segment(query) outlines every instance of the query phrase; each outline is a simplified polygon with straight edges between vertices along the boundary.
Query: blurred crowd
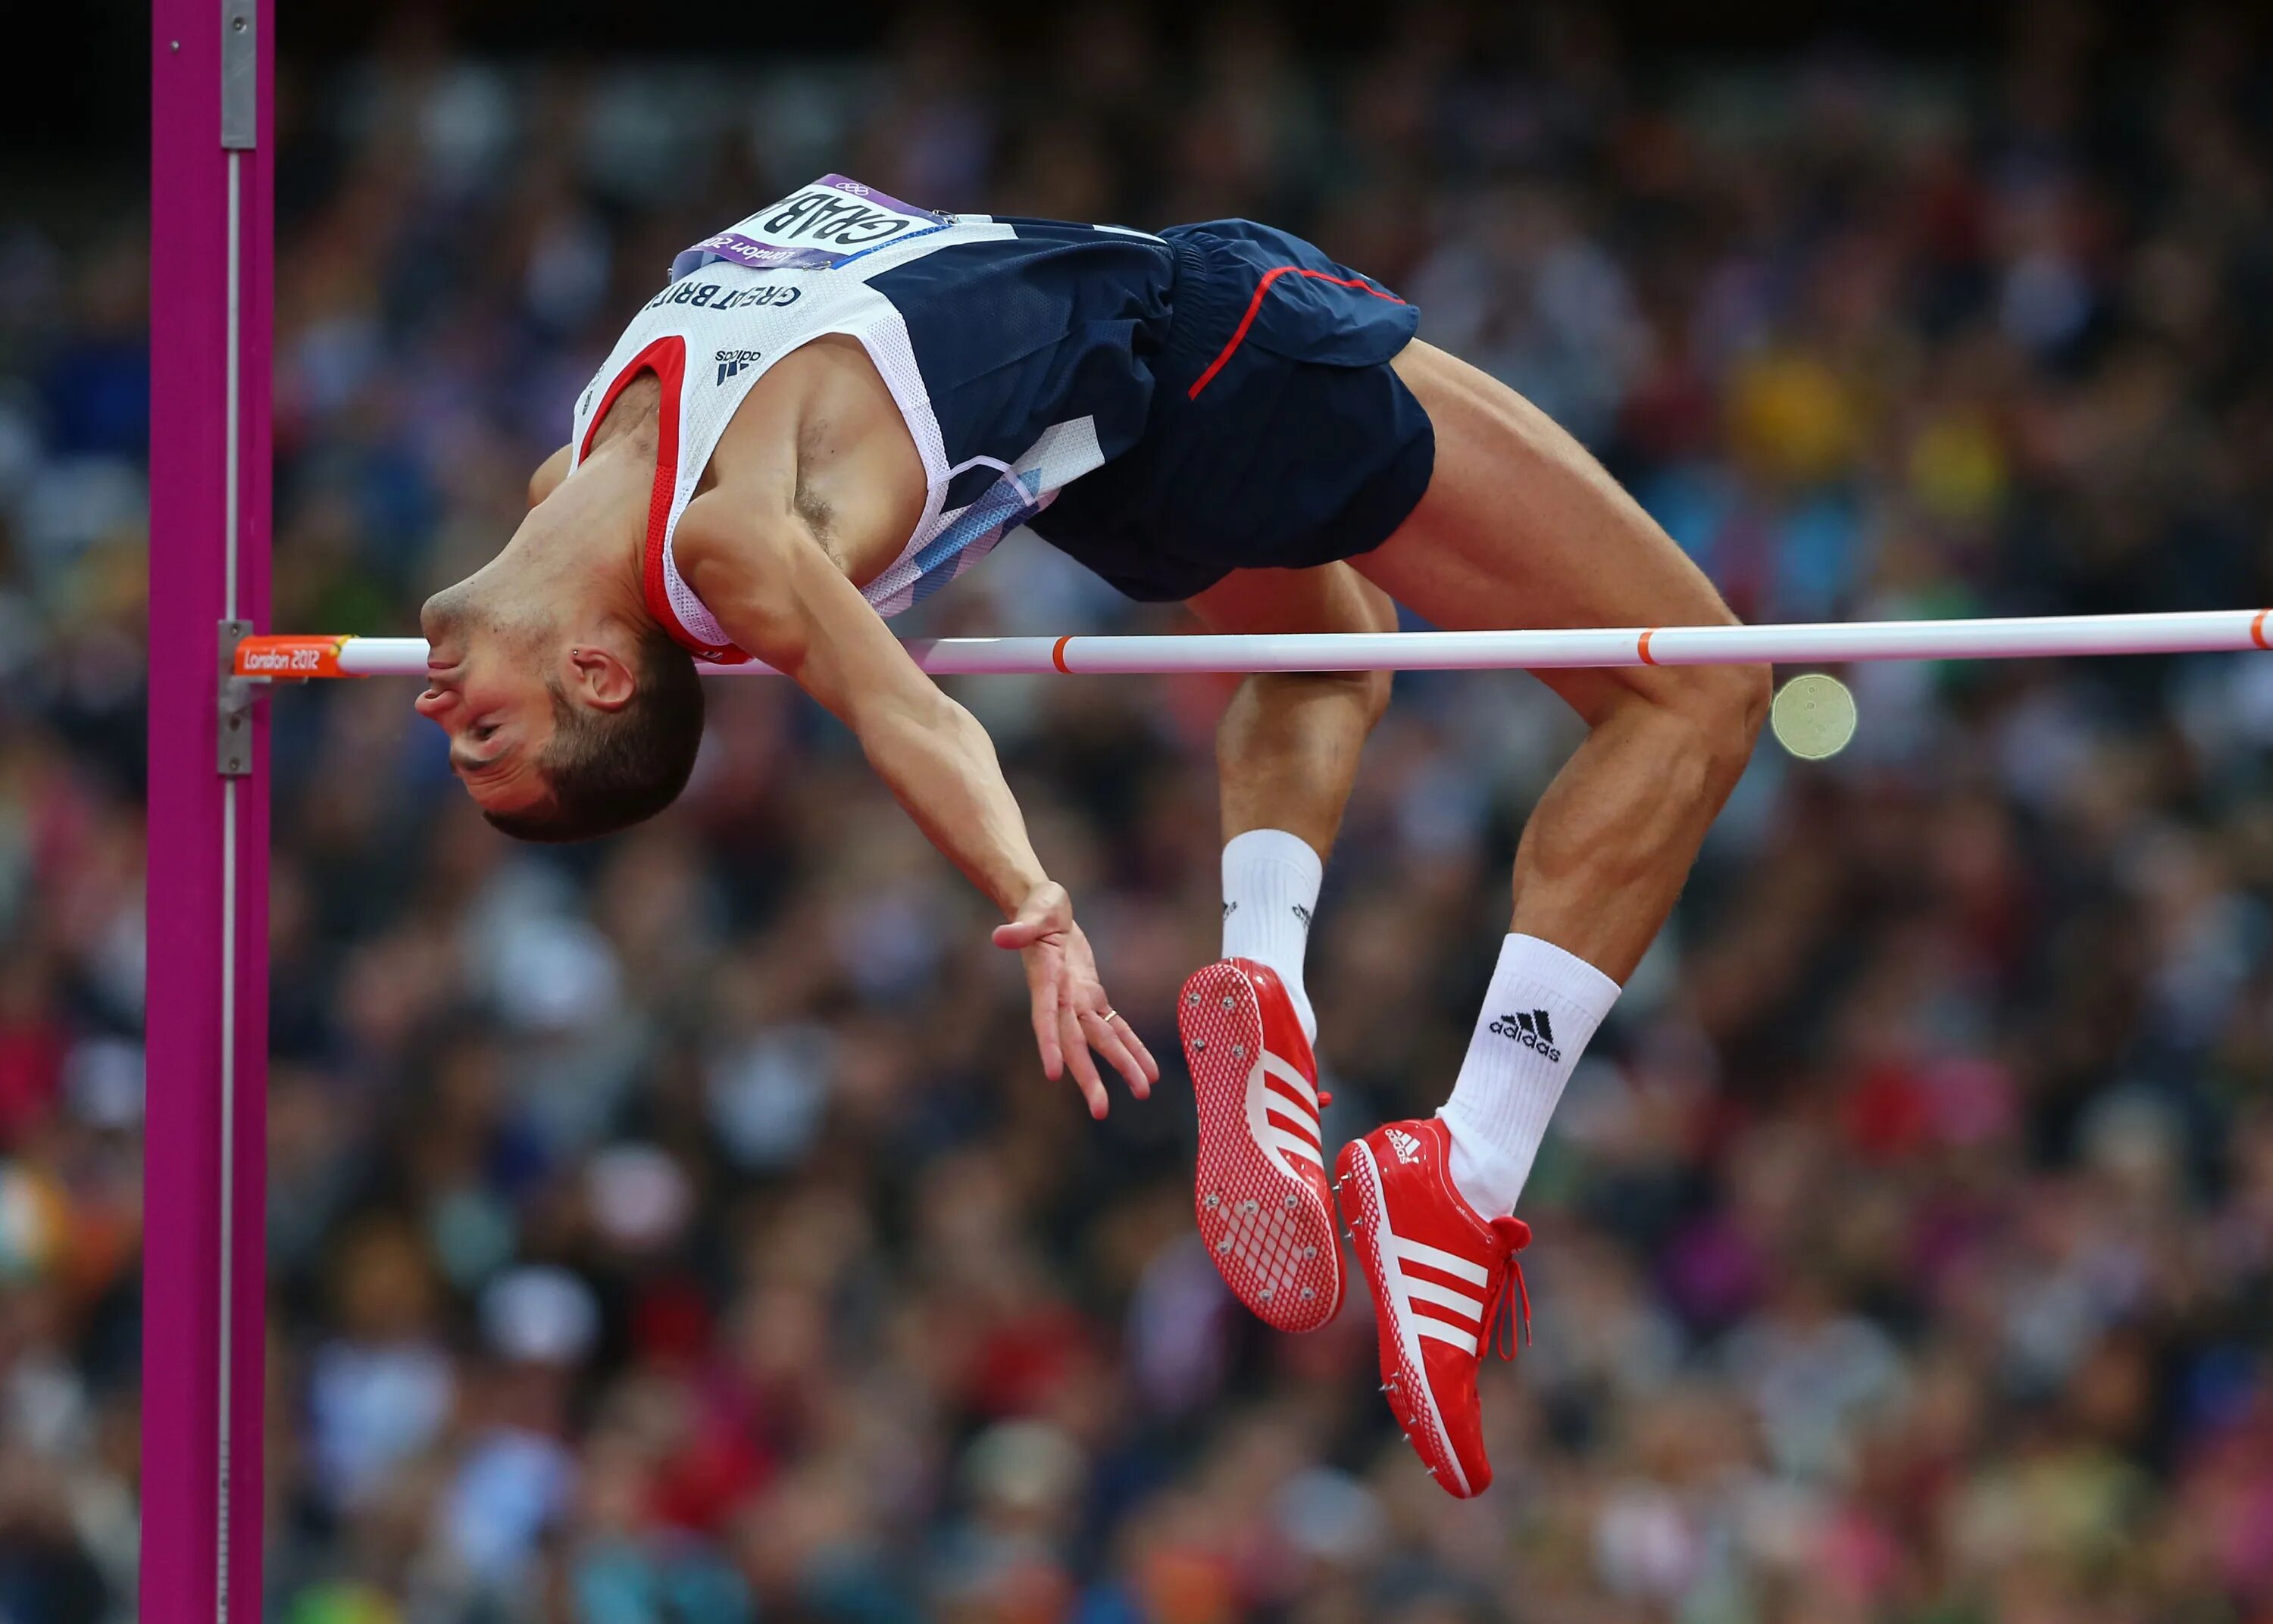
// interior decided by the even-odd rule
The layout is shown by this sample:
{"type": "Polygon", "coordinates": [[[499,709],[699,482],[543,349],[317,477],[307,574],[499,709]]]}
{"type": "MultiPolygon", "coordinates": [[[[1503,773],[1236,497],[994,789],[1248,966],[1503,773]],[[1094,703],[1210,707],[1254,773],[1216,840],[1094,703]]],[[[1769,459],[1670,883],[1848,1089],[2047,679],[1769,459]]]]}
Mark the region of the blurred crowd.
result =
{"type": "MultiPolygon", "coordinates": [[[[1272,1336],[1229,1302],[1192,1233],[1182,1074],[1098,1125],[1039,1074],[1016,965],[985,944],[986,909],[873,785],[847,736],[778,684],[721,682],[695,785],[665,819],[594,849],[516,849],[475,819],[399,684],[334,685],[276,697],[268,1469],[269,1613],[281,1624],[2250,1624],[2273,1608],[2273,669],[2242,657],[1854,670],[1856,744],[1819,766],[1764,749],[1569,1097],[1526,1203],[1536,1343],[1485,1377],[1496,1488],[1457,1505],[1422,1474],[1380,1403],[1363,1294],[1317,1336],[1272,1336]]],[[[1015,41],[926,9],[859,58],[657,63],[476,58],[408,16],[355,61],[285,76],[280,176],[275,625],[400,633],[420,600],[499,545],[589,372],[679,249],[813,175],[836,168],[926,205],[1149,225],[1242,213],[1302,231],[1421,303],[1424,333],[1520,387],[1593,445],[1752,618],[2240,607],[2273,600],[2273,56],[2233,18],[2023,8],[1997,58],[1922,65],[1839,47],[1744,63],[1663,64],[1587,13],[1452,3],[1413,8],[1362,57],[1317,56],[1298,26],[1231,7],[1172,37],[1110,4],[1015,41]]],[[[77,221],[0,213],[0,1621],[124,1620],[133,1611],[137,1410],[146,252],[124,197],[77,221]]],[[[1311,949],[1335,1136],[1434,1106],[1449,1086],[1505,918],[1512,842],[1575,730],[1541,689],[1518,676],[1408,678],[1370,749],[1311,949]]],[[[1217,944],[1212,679],[963,684],[1001,745],[1046,860],[1082,906],[1119,1006],[1171,1058],[1173,989],[1217,944]]],[[[930,631],[1165,627],[1024,536],[928,607],[930,631]]]]}

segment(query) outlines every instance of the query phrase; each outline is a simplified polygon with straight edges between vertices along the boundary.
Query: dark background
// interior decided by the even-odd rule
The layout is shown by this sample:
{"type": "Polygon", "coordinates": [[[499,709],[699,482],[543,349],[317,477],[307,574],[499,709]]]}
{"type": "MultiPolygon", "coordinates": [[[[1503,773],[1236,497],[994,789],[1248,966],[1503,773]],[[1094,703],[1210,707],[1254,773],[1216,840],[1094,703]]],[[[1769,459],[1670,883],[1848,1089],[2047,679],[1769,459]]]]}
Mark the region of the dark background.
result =
{"type": "MultiPolygon", "coordinates": [[[[873,49],[910,8],[866,0],[817,4],[628,4],[600,0],[461,0],[450,5],[394,6],[371,0],[283,0],[277,11],[287,64],[319,65],[356,52],[386,31],[439,22],[462,49],[484,53],[541,52],[559,56],[873,49]]],[[[41,169],[106,170],[140,161],[146,145],[146,6],[123,0],[87,0],[86,4],[11,6],[5,95],[0,99],[0,185],[39,184],[41,169]]],[[[1668,59],[1864,45],[1875,51],[1926,57],[1978,57],[1992,52],[2011,30],[2014,7],[1878,0],[1827,7],[1800,0],[1750,0],[1707,6],[1666,0],[1618,0],[1566,11],[1607,19],[1632,55],[1668,59]]],[[[1365,53],[1394,26],[1399,8],[1354,0],[1319,0],[1315,4],[1257,8],[1287,18],[1314,49],[1333,55],[1365,53]]],[[[1067,9],[1039,0],[984,0],[948,9],[1000,37],[1046,30],[1067,9]]],[[[2161,7],[2110,7],[2097,23],[2119,58],[2123,41],[2144,35],[2161,7]]],[[[1146,9],[1186,26],[1219,9],[1207,0],[1163,0],[1146,9]]],[[[1549,7],[1506,5],[1511,51],[1527,23],[1549,7]]]]}

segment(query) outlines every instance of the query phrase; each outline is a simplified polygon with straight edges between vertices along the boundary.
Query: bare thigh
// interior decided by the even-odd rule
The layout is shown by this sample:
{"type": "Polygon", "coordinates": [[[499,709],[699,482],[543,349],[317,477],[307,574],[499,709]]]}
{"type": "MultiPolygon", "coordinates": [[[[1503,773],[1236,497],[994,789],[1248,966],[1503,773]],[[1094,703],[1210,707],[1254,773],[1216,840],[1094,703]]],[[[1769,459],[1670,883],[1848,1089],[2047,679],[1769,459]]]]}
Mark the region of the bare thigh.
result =
{"type": "Polygon", "coordinates": [[[1258,569],[1236,571],[1189,601],[1189,606],[1212,632],[1231,633],[1387,632],[1397,630],[1397,612],[1390,595],[1347,563],[1333,563],[1304,570],[1258,569]]]}
{"type": "MultiPolygon", "coordinates": [[[[1444,352],[1416,340],[1393,363],[1430,417],[1437,445],[1432,480],[1420,504],[1385,543],[1350,561],[1366,579],[1428,620],[1448,630],[1722,624],[1735,618],[1707,577],[1576,441],[1514,390],[1444,352]]],[[[1592,722],[1626,692],[1669,696],[1685,678],[1679,670],[1647,669],[1538,672],[1539,677],[1592,722]]]]}

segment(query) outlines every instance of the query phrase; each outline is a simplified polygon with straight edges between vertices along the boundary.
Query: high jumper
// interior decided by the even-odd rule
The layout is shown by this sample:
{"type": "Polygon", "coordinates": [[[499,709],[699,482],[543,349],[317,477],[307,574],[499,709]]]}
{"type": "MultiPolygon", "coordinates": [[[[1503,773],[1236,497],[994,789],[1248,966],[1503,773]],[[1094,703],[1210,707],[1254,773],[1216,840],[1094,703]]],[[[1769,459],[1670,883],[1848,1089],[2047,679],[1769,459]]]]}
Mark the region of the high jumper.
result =
{"type": "MultiPolygon", "coordinates": [[[[528,517],[494,560],[426,602],[429,684],[416,707],[449,733],[451,763],[491,822],[524,839],[574,840],[616,830],[665,807],[686,782],[703,727],[695,662],[759,660],[789,676],[854,731],[874,768],[928,836],[1003,912],[995,943],[1024,954],[1043,1069],[1072,1074],[1096,1115],[1107,1106],[1092,1049],[1143,1097],[1159,1068],[1107,996],[1070,898],[1036,855],[985,730],[922,671],[885,626],[1024,524],[1136,600],[1185,602],[1212,630],[1240,633],[1393,632],[1399,603],[1445,629],[1726,623],[1733,618],[1704,576],[1578,444],[1510,388],[1414,338],[1418,311],[1393,292],[1284,232],[1236,220],[1151,232],[935,212],[829,176],[691,248],[633,320],[576,406],[568,443],[535,474],[528,517]]],[[[1442,1486],[1465,1497],[1489,1482],[1476,1404],[1476,1366],[1528,1231],[1512,1214],[1563,1083],[1672,905],[1707,827],[1744,767],[1770,695],[1763,665],[1675,673],[1646,667],[1544,675],[1590,730],[1530,819],[1516,857],[1512,924],[1463,1068],[1437,1117],[1382,1126],[1334,1158],[1345,1209],[1379,1318],[1384,1381],[1406,1433],[1442,1486]]],[[[1302,967],[1306,934],[1365,737],[1388,702],[1386,673],[1257,674],[1241,683],[1220,722],[1224,957],[1191,977],[1178,1007],[1201,1122],[1195,1209],[1212,1256],[1241,1300],[1280,1329],[1315,1329],[1344,1294],[1302,967]]]]}
{"type": "Polygon", "coordinates": [[[1675,902],[1707,828],[1746,764],[1770,694],[1765,663],[1675,668],[1652,656],[1650,627],[1733,628],[1735,619],[1703,574],[1580,445],[1509,387],[1417,339],[1414,306],[1294,236],[1239,220],[1147,231],[930,211],[832,175],[682,254],[577,402],[567,443],[534,475],[528,515],[495,559],[426,602],[426,715],[449,734],[451,764],[492,824],[522,839],[577,840],[620,829],[667,806],[686,782],[703,729],[698,664],[759,662],[791,677],[857,735],[872,767],[932,840],[1003,912],[995,944],[1023,954],[1044,1071],[1071,1074],[1098,1116],[1108,1103],[1093,1051],[1143,1098],[1159,1067],[1108,998],[1070,898],[1037,856],[986,733],[885,626],[1024,525],[1138,601],[1183,601],[1212,631],[1246,637],[1395,633],[1399,604],[1449,632],[1635,626],[1634,656],[1536,670],[1589,729],[1528,819],[1515,858],[1510,929],[1451,1096],[1434,1117],[1385,1125],[1339,1149],[1330,1187],[1303,955],[1323,868],[1390,683],[1386,670],[1257,670],[1239,685],[1220,722],[1224,955],[1185,984],[1177,1014],[1198,1104],[1196,1218],[1226,1283],[1263,1320],[1289,1332],[1323,1326],[1343,1298],[1335,1193],[1377,1310],[1384,1387],[1407,1437],[1441,1486],[1464,1498],[1489,1484],[1475,1387],[1480,1358],[1522,1298],[1517,1201],[1564,1082],[1675,902]]]}

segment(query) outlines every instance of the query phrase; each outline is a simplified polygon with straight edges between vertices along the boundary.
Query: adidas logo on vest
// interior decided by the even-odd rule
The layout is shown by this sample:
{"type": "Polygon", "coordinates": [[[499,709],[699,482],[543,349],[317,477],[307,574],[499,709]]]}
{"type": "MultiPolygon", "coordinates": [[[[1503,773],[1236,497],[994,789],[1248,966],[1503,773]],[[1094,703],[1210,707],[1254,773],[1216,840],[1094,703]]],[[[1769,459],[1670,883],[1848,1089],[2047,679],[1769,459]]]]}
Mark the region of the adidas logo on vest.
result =
{"type": "Polygon", "coordinates": [[[722,350],[716,352],[714,358],[716,363],[716,385],[721,386],[745,369],[762,359],[762,352],[750,349],[722,350]]]}
{"type": "Polygon", "coordinates": [[[1554,1037],[1549,1013],[1542,1007],[1526,1013],[1503,1014],[1489,1028],[1493,1034],[1505,1037],[1540,1053],[1550,1062],[1558,1063],[1562,1058],[1558,1048],[1554,1046],[1554,1037]]]}

